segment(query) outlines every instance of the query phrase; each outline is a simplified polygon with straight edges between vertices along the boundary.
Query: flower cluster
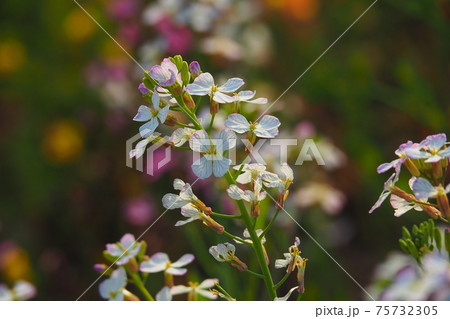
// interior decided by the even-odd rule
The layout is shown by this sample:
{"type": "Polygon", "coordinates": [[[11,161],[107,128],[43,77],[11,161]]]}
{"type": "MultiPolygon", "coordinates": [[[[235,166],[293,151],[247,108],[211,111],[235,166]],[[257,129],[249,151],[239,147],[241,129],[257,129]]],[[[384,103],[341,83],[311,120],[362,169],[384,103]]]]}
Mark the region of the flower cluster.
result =
{"type": "Polygon", "coordinates": [[[110,277],[99,284],[99,292],[102,298],[115,301],[121,301],[125,300],[132,301],[141,299],[127,289],[128,283],[132,282],[140,292],[143,298],[147,300],[155,300],[145,284],[148,274],[163,272],[166,285],[155,295],[157,300],[163,301],[172,300],[172,296],[180,294],[189,293],[188,300],[196,300],[198,294],[211,300],[218,297],[205,289],[212,288],[219,279],[208,279],[200,284],[189,282],[190,289],[182,289],[186,286],[179,285],[175,286],[173,276],[182,276],[187,273],[187,269],[183,267],[191,263],[195,258],[192,254],[186,254],[182,256],[175,262],[171,262],[168,255],[159,251],[151,256],[145,255],[147,244],[143,241],[137,242],[132,234],[125,234],[118,243],[107,244],[103,255],[114,264],[110,266],[99,264],[94,265],[95,270],[110,277]]]}
{"type": "Polygon", "coordinates": [[[450,216],[450,209],[447,195],[450,191],[450,185],[445,186],[445,181],[446,171],[450,156],[450,148],[447,147],[447,139],[444,133],[429,136],[420,143],[414,143],[410,141],[401,145],[395,152],[398,158],[388,163],[381,164],[377,169],[378,173],[383,173],[393,168],[394,172],[385,183],[383,191],[378,199],[369,212],[370,214],[377,208],[390,196],[390,202],[395,211],[395,216],[398,217],[411,210],[423,211],[434,219],[438,218],[447,221],[450,216]],[[409,181],[409,186],[412,192],[408,192],[399,188],[396,184],[398,182],[400,173],[402,167],[406,168],[412,176],[409,181]],[[431,198],[435,202],[430,202],[431,198]]]}
{"type": "MultiPolygon", "coordinates": [[[[177,221],[175,227],[198,221],[221,236],[226,236],[236,243],[251,247],[258,261],[261,273],[249,269],[234,245],[228,242],[220,243],[209,248],[209,252],[216,261],[228,264],[240,271],[256,276],[264,281],[270,300],[287,300],[296,288],[300,295],[304,293],[304,272],[306,260],[301,257],[296,244],[289,248],[289,260],[284,267],[279,259],[273,264],[274,268],[288,267],[286,275],[278,284],[274,284],[270,271],[270,259],[265,247],[267,234],[284,206],[294,179],[294,173],[287,163],[282,163],[277,169],[249,161],[249,152],[258,139],[271,139],[277,137],[281,123],[274,115],[265,115],[253,122],[245,116],[247,103],[260,104],[268,103],[266,98],[254,98],[256,92],[247,90],[239,91],[244,84],[242,78],[234,77],[218,85],[210,73],[202,71],[199,63],[195,61],[188,64],[180,55],[163,60],[146,72],[139,89],[150,106],[140,105],[134,121],[146,122],[139,129],[142,139],[128,155],[138,158],[144,154],[146,146],[152,143],[161,143],[166,147],[185,150],[197,157],[191,167],[194,174],[200,179],[224,177],[228,185],[226,191],[229,197],[236,202],[240,214],[218,212],[218,208],[209,206],[194,193],[193,188],[196,181],[190,184],[176,177],[172,186],[178,193],[166,193],[161,201],[166,210],[180,209],[181,214],[185,219],[177,221]],[[296,268],[298,285],[283,297],[277,297],[277,289],[296,268]],[[240,165],[232,166],[232,161],[229,157],[230,152],[239,152],[236,134],[247,134],[247,143],[240,153],[243,157],[240,165]],[[230,219],[241,220],[244,227],[242,237],[233,234],[218,219],[230,219]],[[261,202],[269,199],[273,200],[272,205],[264,205],[275,210],[272,220],[268,221],[262,218],[261,202]],[[170,138],[161,138],[157,130],[160,125],[179,126],[173,130],[170,138]],[[209,109],[210,116],[208,127],[198,116],[203,101],[209,109]],[[215,131],[214,121],[219,110],[226,115],[223,121],[225,127],[215,131]],[[268,225],[263,229],[254,229],[257,222],[268,225]]],[[[156,300],[171,300],[174,295],[188,293],[188,300],[195,300],[197,295],[212,299],[218,296],[227,300],[236,300],[214,278],[199,283],[189,282],[187,286],[174,284],[174,276],[183,276],[188,271],[184,267],[195,259],[193,255],[187,254],[172,263],[166,253],[157,253],[149,257],[145,255],[145,242],[135,242],[133,235],[126,235],[117,243],[107,245],[105,256],[119,268],[105,271],[111,276],[100,285],[100,293],[105,298],[113,300],[131,300],[137,297],[127,290],[127,278],[137,287],[146,299],[153,299],[143,282],[147,275],[156,272],[163,272],[165,285],[156,295],[156,300]]]]}

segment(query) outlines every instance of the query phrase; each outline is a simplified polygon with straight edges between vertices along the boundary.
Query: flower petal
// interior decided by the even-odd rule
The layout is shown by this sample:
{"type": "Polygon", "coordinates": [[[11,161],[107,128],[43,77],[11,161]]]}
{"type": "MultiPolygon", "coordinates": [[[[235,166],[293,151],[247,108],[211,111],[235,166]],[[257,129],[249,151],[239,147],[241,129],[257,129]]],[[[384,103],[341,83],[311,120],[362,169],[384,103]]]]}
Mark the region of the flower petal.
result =
{"type": "Polygon", "coordinates": [[[159,119],[160,123],[164,123],[166,121],[170,106],[168,105],[167,105],[159,111],[157,117],[159,119]]]}
{"type": "Polygon", "coordinates": [[[155,130],[158,126],[159,124],[156,118],[153,118],[145,124],[143,125],[139,128],[140,134],[143,138],[148,137],[153,134],[155,130]]]}
{"type": "Polygon", "coordinates": [[[195,259],[194,255],[190,254],[186,254],[181,257],[175,262],[171,264],[171,266],[176,268],[178,267],[182,267],[190,263],[195,259]]]}
{"type": "Polygon", "coordinates": [[[121,256],[123,253],[123,251],[118,245],[114,244],[106,244],[106,251],[107,251],[109,255],[116,257],[121,256]]]}
{"type": "Polygon", "coordinates": [[[172,299],[172,297],[171,292],[169,287],[165,286],[156,294],[156,300],[159,301],[171,301],[172,299]]]}
{"type": "Polygon", "coordinates": [[[210,148],[211,143],[209,139],[208,134],[203,130],[199,130],[192,134],[189,140],[189,143],[190,147],[193,151],[202,153],[207,152],[210,148]]]}
{"type": "Polygon", "coordinates": [[[150,257],[149,262],[150,262],[154,264],[164,264],[164,265],[168,262],[170,262],[170,260],[167,254],[159,252],[154,254],[150,257]]]}
{"type": "Polygon", "coordinates": [[[167,209],[175,209],[180,208],[188,204],[189,202],[185,200],[178,195],[170,193],[166,194],[165,194],[162,199],[163,206],[167,209]]]}
{"type": "Polygon", "coordinates": [[[238,186],[233,184],[232,186],[231,184],[227,190],[228,196],[235,200],[241,200],[243,195],[244,195],[244,191],[239,188],[238,186]]]}
{"type": "Polygon", "coordinates": [[[234,102],[234,98],[218,91],[217,91],[213,93],[213,100],[219,103],[226,104],[226,103],[230,103],[234,102]]]}
{"type": "Polygon", "coordinates": [[[151,273],[155,273],[164,271],[166,267],[166,265],[164,264],[155,264],[149,261],[145,261],[140,264],[140,268],[139,268],[141,272],[151,273]]]}
{"type": "Polygon", "coordinates": [[[245,101],[249,100],[255,96],[256,92],[257,91],[245,90],[240,92],[235,96],[235,100],[238,101],[245,101]]]}
{"type": "Polygon", "coordinates": [[[212,278],[214,279],[205,279],[198,287],[198,288],[203,289],[207,289],[215,287],[215,283],[217,282],[218,284],[219,280],[216,278],[212,278]]]}
{"type": "Polygon", "coordinates": [[[230,166],[232,161],[230,159],[222,157],[224,158],[221,159],[212,161],[213,165],[213,173],[215,177],[221,177],[225,175],[228,170],[230,166]]]}
{"type": "Polygon", "coordinates": [[[278,128],[281,124],[279,120],[275,117],[270,115],[265,115],[261,120],[256,126],[255,132],[256,136],[263,138],[273,138],[277,136],[278,134],[278,128]]]}
{"type": "Polygon", "coordinates": [[[149,120],[152,118],[152,114],[149,107],[145,106],[146,105],[141,105],[139,108],[137,113],[133,119],[135,121],[144,122],[149,120]]]}
{"type": "Polygon", "coordinates": [[[247,132],[250,130],[250,124],[246,118],[242,115],[237,113],[230,114],[224,123],[227,128],[232,130],[240,134],[247,132]]]}
{"type": "Polygon", "coordinates": [[[187,270],[186,268],[177,268],[171,267],[166,270],[167,273],[177,276],[182,276],[182,275],[186,274],[187,270]]]}
{"type": "Polygon", "coordinates": [[[237,138],[235,134],[232,130],[228,129],[224,129],[219,133],[218,138],[219,141],[217,141],[216,145],[219,153],[222,153],[223,151],[233,149],[236,145],[236,140],[237,138]]]}
{"type": "Polygon", "coordinates": [[[135,237],[131,234],[127,233],[121,238],[120,243],[122,247],[124,250],[128,250],[135,245],[136,241],[135,242],[135,237]]]}
{"type": "Polygon", "coordinates": [[[436,196],[437,192],[435,188],[427,179],[422,178],[418,177],[412,184],[412,189],[417,199],[425,199],[436,196]]]}
{"type": "Polygon", "coordinates": [[[190,292],[191,290],[191,288],[183,285],[179,285],[172,287],[170,290],[171,294],[174,295],[184,294],[190,292]]]}
{"type": "Polygon", "coordinates": [[[248,103],[259,104],[267,104],[268,102],[267,98],[257,98],[257,99],[245,101],[248,103]]]}
{"type": "Polygon", "coordinates": [[[225,84],[221,86],[219,86],[218,90],[225,93],[230,93],[234,92],[241,87],[245,83],[242,79],[238,78],[230,78],[225,84]]]}
{"type": "Polygon", "coordinates": [[[207,160],[205,157],[202,157],[191,165],[192,169],[195,175],[201,179],[203,179],[207,178],[212,175],[213,168],[212,161],[207,160]]]}
{"type": "Polygon", "coordinates": [[[216,299],[219,297],[208,290],[196,288],[196,293],[206,298],[211,299],[216,299]]]}

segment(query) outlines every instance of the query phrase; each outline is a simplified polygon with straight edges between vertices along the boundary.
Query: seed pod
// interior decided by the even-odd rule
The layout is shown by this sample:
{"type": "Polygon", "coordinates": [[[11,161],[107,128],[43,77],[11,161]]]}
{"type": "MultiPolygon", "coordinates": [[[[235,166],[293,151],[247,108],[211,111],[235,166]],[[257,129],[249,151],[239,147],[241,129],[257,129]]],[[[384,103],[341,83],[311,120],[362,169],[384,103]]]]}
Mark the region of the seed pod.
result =
{"type": "Polygon", "coordinates": [[[418,225],[413,225],[412,230],[413,235],[416,236],[417,236],[420,231],[418,227],[416,226],[418,225]]]}
{"type": "Polygon", "coordinates": [[[434,230],[434,238],[436,246],[438,250],[441,250],[442,246],[442,236],[440,231],[439,228],[436,227],[434,230]]]}
{"type": "Polygon", "coordinates": [[[400,247],[405,253],[409,254],[409,251],[408,246],[405,241],[406,240],[400,239],[399,238],[399,243],[400,247]]]}
{"type": "Polygon", "coordinates": [[[434,239],[434,233],[435,225],[433,220],[431,219],[429,219],[427,223],[428,229],[428,233],[430,237],[431,241],[431,243],[434,239]]]}
{"type": "Polygon", "coordinates": [[[450,254],[450,234],[448,226],[445,230],[444,240],[445,242],[445,247],[448,253],[449,252],[450,254]]]}

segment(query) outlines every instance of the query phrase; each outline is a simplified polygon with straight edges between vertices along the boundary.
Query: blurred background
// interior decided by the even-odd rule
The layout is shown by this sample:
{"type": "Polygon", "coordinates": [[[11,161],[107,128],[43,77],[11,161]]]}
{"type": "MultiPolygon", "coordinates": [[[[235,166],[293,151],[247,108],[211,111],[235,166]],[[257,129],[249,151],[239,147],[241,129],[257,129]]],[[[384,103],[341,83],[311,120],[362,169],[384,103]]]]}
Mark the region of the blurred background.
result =
{"type": "MultiPolygon", "coordinates": [[[[93,263],[103,262],[102,251],[106,243],[118,241],[126,231],[138,236],[164,211],[160,199],[167,192],[172,191],[172,178],[184,176],[186,182],[195,180],[181,154],[151,177],[126,166],[125,141],[138,132],[138,124],[131,120],[143,101],[137,88],[143,75],[139,68],[73,1],[47,0],[26,2],[2,0],[0,7],[0,283],[11,285],[20,279],[33,283],[37,290],[36,300],[75,300],[99,275],[92,270],[93,263]]],[[[376,175],[376,166],[393,158],[396,147],[407,140],[420,141],[427,135],[448,131],[450,103],[450,2],[445,0],[425,0],[407,1],[385,0],[378,2],[270,111],[282,121],[281,136],[301,139],[315,138],[327,165],[320,168],[315,162],[294,168],[296,179],[286,208],[331,254],[365,288],[374,280],[374,268],[386,259],[390,251],[397,250],[402,225],[409,225],[426,219],[424,215],[410,213],[397,220],[390,205],[385,204],[371,216],[368,211],[377,198],[387,177],[376,175]]],[[[245,78],[247,89],[256,89],[258,95],[274,100],[373,2],[364,0],[159,0],[80,0],[80,4],[146,69],[166,57],[181,53],[187,61],[196,60],[219,79],[234,76],[245,78]]],[[[179,229],[173,226],[181,214],[171,210],[145,234],[149,254],[164,250],[174,261],[187,252],[195,253],[197,260],[189,268],[189,276],[175,283],[219,277],[223,287],[231,293],[241,291],[240,299],[265,298],[260,281],[236,272],[227,265],[215,263],[206,248],[222,239],[196,222],[179,229]]],[[[362,300],[368,297],[283,213],[265,244],[271,261],[281,257],[296,236],[300,237],[303,255],[307,259],[305,300],[362,300]]],[[[194,188],[199,197],[217,209],[232,210],[219,182],[197,182],[194,188]]],[[[98,289],[96,285],[82,297],[87,300],[99,300],[98,289]]],[[[254,270],[258,266],[243,247],[240,255],[254,270]]],[[[290,148],[290,161],[295,162],[301,145],[290,148]]],[[[248,105],[248,112],[257,114],[266,107],[248,105]]],[[[225,225],[237,234],[242,230],[231,222],[225,225]]],[[[286,291],[294,285],[291,280],[280,291],[286,291]]],[[[150,288],[158,292],[163,280],[150,288]]],[[[265,215],[270,216],[274,209],[268,206],[265,215]]],[[[281,269],[274,277],[283,277],[281,269]]]]}

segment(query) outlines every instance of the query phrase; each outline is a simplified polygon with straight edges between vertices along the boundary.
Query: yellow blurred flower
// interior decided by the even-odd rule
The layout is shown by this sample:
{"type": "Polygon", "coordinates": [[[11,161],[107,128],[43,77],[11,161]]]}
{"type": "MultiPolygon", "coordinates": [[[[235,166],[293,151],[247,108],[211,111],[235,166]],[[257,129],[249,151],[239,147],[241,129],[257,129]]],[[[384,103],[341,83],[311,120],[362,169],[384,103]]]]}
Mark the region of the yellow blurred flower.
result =
{"type": "Polygon", "coordinates": [[[31,267],[29,258],[27,253],[21,248],[12,242],[2,249],[0,257],[1,262],[0,267],[1,272],[6,279],[11,283],[21,279],[24,280],[31,280],[31,267]]]}
{"type": "Polygon", "coordinates": [[[0,75],[8,74],[14,72],[22,66],[26,60],[26,49],[23,44],[19,41],[15,39],[8,39],[0,41],[0,75]]]}
{"type": "Polygon", "coordinates": [[[44,154],[49,161],[57,163],[67,163],[73,161],[81,152],[83,148],[84,140],[83,132],[80,126],[71,120],[67,119],[59,120],[51,124],[46,130],[43,142],[43,148],[44,154]]]}
{"type": "Polygon", "coordinates": [[[67,16],[64,22],[64,32],[67,38],[72,41],[78,43],[85,41],[90,38],[93,34],[95,30],[96,26],[94,22],[87,15],[87,14],[80,9],[75,9],[67,16]]]}
{"type": "Polygon", "coordinates": [[[282,11],[285,14],[295,19],[302,22],[307,22],[313,20],[317,16],[319,9],[320,4],[318,0],[266,0],[267,4],[270,8],[282,11]]]}

